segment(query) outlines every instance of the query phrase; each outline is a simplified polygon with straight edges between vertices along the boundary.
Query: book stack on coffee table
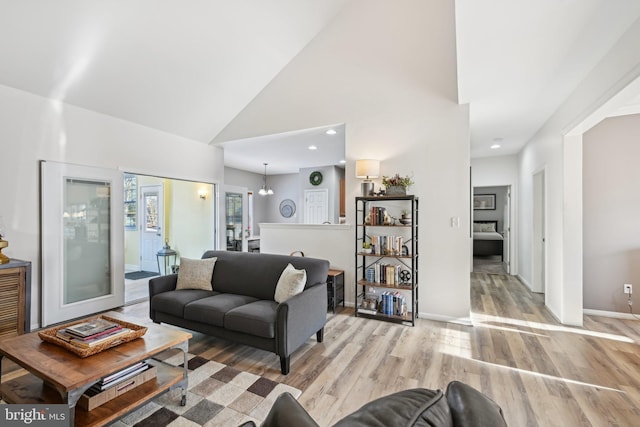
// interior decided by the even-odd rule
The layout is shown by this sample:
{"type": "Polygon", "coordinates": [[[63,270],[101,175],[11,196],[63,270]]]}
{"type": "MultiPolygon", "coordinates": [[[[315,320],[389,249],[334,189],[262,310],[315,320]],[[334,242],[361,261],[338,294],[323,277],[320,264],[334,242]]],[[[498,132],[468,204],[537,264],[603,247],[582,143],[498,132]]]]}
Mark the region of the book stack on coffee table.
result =
{"type": "Polygon", "coordinates": [[[102,318],[98,318],[91,321],[80,323],[58,330],[55,336],[77,347],[88,348],[106,342],[119,336],[125,335],[131,331],[131,329],[124,327],[120,324],[102,318]]]}

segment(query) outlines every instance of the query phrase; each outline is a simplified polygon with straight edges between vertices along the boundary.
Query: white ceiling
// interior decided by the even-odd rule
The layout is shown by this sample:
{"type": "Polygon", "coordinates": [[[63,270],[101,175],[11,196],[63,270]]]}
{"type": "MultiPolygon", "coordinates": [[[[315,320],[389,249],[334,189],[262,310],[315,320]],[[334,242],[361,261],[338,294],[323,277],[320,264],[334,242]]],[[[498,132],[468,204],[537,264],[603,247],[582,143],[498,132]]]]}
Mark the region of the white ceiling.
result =
{"type": "Polygon", "coordinates": [[[188,0],[108,0],[0,0],[0,84],[20,89],[205,143],[209,143],[281,70],[339,12],[346,0],[276,0],[188,0]]]}
{"type": "MultiPolygon", "coordinates": [[[[56,0],[0,0],[0,84],[5,85],[209,144],[239,112],[339,13],[348,0],[232,0],[163,0],[56,0]]],[[[517,153],[640,14],[640,0],[456,0],[459,91],[460,103],[470,103],[472,157],[517,153]],[[487,148],[500,138],[501,150],[487,148]]],[[[337,153],[325,158],[325,151],[306,151],[310,136],[302,132],[290,132],[281,141],[274,136],[224,143],[228,165],[261,173],[267,161],[269,173],[288,173],[301,167],[335,164],[337,153]]],[[[342,147],[334,144],[339,138],[326,138],[323,127],[309,132],[344,156],[344,130],[342,126],[342,147]]]]}
{"type": "Polygon", "coordinates": [[[640,0],[456,0],[459,96],[460,103],[470,103],[471,157],[503,155],[517,153],[557,109],[620,37],[640,15],[640,0]],[[502,147],[496,151],[489,148],[497,142],[502,147]]]}
{"type": "Polygon", "coordinates": [[[298,173],[299,169],[323,166],[333,166],[344,167],[345,145],[345,125],[335,125],[255,138],[250,138],[224,143],[225,161],[226,166],[258,173],[264,173],[264,163],[268,163],[267,170],[267,175],[278,174],[298,173]],[[335,134],[329,136],[326,132],[330,129],[335,130],[335,134]],[[316,150],[310,150],[309,146],[315,146],[316,150]]]}

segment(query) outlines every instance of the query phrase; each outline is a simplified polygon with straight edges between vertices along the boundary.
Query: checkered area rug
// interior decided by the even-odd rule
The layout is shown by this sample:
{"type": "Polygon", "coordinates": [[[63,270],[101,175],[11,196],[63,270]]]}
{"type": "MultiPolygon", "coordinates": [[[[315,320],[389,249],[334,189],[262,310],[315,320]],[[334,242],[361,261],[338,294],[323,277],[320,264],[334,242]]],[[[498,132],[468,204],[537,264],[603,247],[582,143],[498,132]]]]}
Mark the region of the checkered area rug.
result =
{"type": "MultiPolygon", "coordinates": [[[[164,426],[179,427],[186,426],[193,427],[197,426],[216,427],[237,426],[251,419],[258,425],[264,420],[278,395],[284,392],[289,392],[297,399],[302,392],[295,388],[200,357],[192,354],[188,354],[188,364],[189,376],[186,406],[180,406],[181,390],[177,388],[157,398],[112,425],[118,427],[132,426],[141,427],[159,427],[164,426]]],[[[168,351],[154,358],[174,366],[183,366],[184,358],[182,352],[168,351]]]]}

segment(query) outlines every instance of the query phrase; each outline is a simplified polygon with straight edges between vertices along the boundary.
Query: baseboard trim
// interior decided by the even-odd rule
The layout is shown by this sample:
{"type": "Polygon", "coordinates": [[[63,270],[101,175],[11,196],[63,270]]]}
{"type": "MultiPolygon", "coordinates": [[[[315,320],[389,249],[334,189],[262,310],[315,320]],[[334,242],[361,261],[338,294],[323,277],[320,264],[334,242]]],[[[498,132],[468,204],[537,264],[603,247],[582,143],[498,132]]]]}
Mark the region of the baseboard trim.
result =
{"type": "Polygon", "coordinates": [[[516,276],[520,282],[526,286],[529,290],[533,292],[532,289],[532,287],[527,280],[522,277],[521,275],[517,274],[516,276]]]}
{"type": "Polygon", "coordinates": [[[640,320],[640,314],[633,315],[629,313],[625,313],[609,311],[589,309],[583,309],[583,314],[586,315],[598,316],[615,318],[629,320],[640,320]]]}

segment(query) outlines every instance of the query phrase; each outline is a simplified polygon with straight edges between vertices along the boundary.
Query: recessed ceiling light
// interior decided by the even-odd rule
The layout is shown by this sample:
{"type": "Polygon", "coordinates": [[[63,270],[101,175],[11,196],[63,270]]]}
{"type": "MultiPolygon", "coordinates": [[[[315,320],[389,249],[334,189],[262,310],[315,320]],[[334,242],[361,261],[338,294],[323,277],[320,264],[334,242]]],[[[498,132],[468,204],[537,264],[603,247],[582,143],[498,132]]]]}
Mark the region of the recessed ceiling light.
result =
{"type": "Polygon", "coordinates": [[[341,164],[345,164],[346,162],[347,161],[343,159],[338,162],[341,164]]]}
{"type": "Polygon", "coordinates": [[[501,147],[501,145],[499,144],[494,144],[489,147],[492,149],[497,149],[501,147]]]}
{"type": "Polygon", "coordinates": [[[313,145],[311,145],[307,147],[309,148],[307,149],[312,150],[317,150],[317,146],[313,145]]]}
{"type": "Polygon", "coordinates": [[[326,132],[327,135],[335,135],[337,133],[335,129],[328,129],[326,132]]]}

